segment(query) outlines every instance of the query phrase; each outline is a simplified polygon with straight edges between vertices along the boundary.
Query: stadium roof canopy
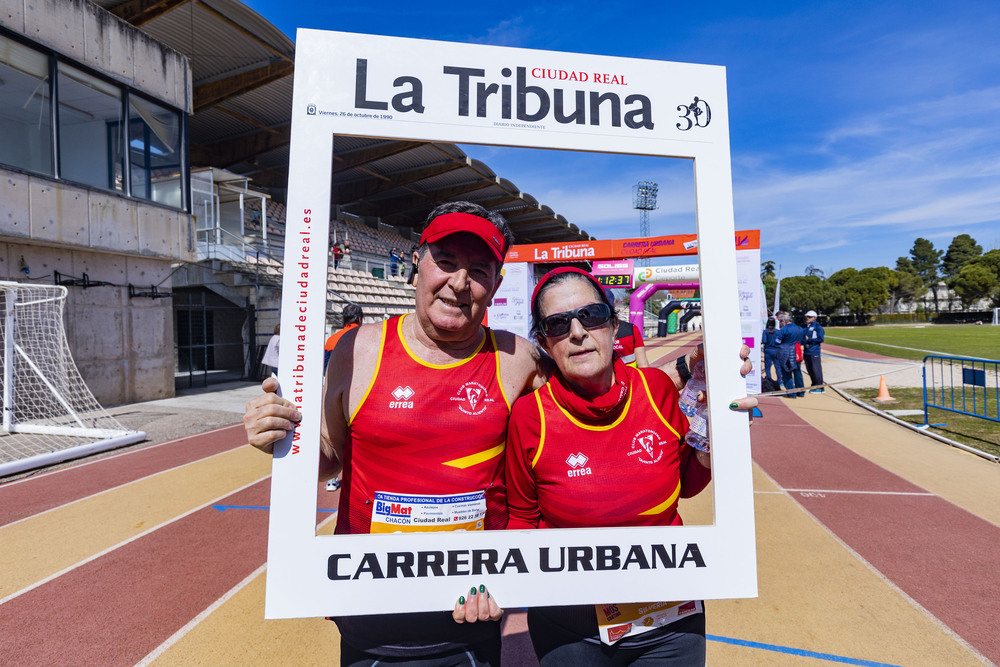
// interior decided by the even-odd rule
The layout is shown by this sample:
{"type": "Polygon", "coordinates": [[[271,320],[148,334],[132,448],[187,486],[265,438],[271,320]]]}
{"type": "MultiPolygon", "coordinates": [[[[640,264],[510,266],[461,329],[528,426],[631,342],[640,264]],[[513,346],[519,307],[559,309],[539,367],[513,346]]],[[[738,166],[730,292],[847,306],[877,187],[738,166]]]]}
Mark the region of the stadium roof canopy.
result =
{"type": "MultiPolygon", "coordinates": [[[[159,42],[187,56],[193,73],[193,115],[189,123],[191,165],[219,167],[252,178],[253,186],[284,201],[288,175],[294,42],[275,26],[237,0],[91,0],[146,33],[159,42]]],[[[452,144],[410,142],[338,136],[334,150],[333,203],[349,214],[378,218],[393,226],[419,228],[428,212],[439,203],[457,199],[471,200],[501,214],[511,223],[519,243],[571,241],[592,238],[552,210],[452,144]]]]}

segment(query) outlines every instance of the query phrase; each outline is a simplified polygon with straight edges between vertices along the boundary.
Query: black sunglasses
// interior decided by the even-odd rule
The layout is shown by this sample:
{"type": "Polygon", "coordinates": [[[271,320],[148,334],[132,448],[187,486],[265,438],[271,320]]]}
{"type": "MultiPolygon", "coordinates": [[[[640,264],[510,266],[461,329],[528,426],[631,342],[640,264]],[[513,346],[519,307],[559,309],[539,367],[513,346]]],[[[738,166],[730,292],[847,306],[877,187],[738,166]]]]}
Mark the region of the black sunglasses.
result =
{"type": "Polygon", "coordinates": [[[540,332],[546,337],[555,337],[563,335],[570,331],[572,319],[578,319],[582,326],[588,329],[596,328],[608,322],[612,315],[612,309],[605,303],[592,303],[573,310],[554,314],[542,319],[539,323],[540,332]]]}

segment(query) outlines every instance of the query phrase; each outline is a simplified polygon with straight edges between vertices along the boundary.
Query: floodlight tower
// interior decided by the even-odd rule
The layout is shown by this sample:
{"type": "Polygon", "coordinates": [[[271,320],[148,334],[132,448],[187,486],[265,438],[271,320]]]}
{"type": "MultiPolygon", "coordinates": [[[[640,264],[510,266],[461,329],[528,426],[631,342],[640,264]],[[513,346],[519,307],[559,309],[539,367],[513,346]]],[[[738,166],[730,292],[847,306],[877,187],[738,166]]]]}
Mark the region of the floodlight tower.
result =
{"type": "MultiPolygon", "coordinates": [[[[633,187],[633,207],[639,210],[640,214],[640,228],[639,237],[647,237],[650,235],[649,226],[649,211],[657,209],[657,202],[658,184],[648,181],[641,181],[633,187]]],[[[642,265],[648,265],[649,259],[640,260],[642,265]]]]}

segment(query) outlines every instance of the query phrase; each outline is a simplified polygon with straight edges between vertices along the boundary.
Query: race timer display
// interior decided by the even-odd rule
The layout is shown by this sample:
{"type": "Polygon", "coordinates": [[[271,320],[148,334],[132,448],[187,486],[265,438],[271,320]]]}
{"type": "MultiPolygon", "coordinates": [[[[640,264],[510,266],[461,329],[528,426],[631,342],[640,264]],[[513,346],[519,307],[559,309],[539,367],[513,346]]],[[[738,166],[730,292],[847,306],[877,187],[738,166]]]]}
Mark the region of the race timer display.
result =
{"type": "Polygon", "coordinates": [[[596,275],[595,277],[598,282],[602,285],[610,287],[632,288],[632,274],[610,274],[608,275],[596,275]]]}

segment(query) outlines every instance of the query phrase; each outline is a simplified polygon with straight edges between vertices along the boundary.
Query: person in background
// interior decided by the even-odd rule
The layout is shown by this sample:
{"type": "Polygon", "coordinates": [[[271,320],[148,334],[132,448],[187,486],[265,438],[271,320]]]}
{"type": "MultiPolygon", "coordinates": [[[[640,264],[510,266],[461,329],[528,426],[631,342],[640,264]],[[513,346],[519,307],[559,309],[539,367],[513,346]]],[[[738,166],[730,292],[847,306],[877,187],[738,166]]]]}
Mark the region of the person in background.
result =
{"type": "MultiPolygon", "coordinates": [[[[796,352],[796,344],[802,341],[802,329],[794,323],[791,316],[787,313],[781,313],[779,319],[782,325],[775,339],[779,347],[777,360],[781,371],[781,380],[783,387],[786,391],[794,389],[802,389],[804,385],[800,366],[796,352]]],[[[786,398],[795,398],[804,396],[804,391],[786,394],[786,398]]]]}
{"type": "Polygon", "coordinates": [[[339,339],[348,331],[359,326],[363,321],[364,316],[361,306],[354,304],[346,304],[342,310],[343,328],[329,336],[326,341],[324,347],[324,373],[325,375],[330,356],[339,339]]]}
{"type": "Polygon", "coordinates": [[[280,335],[280,323],[275,325],[272,336],[268,343],[267,347],[261,360],[262,365],[271,369],[266,372],[272,375],[276,375],[278,370],[280,335]]]}
{"type": "Polygon", "coordinates": [[[818,315],[813,309],[806,312],[806,325],[803,332],[803,357],[806,369],[811,379],[811,386],[810,393],[825,393],[825,389],[820,385],[823,385],[823,378],[820,347],[824,340],[824,328],[817,322],[818,315]]]}
{"type": "Polygon", "coordinates": [[[389,273],[388,277],[395,277],[397,274],[401,257],[396,247],[392,247],[389,254],[389,258],[390,262],[389,267],[389,273]]]}
{"type": "Polygon", "coordinates": [[[334,263],[334,269],[338,268],[343,254],[343,242],[337,242],[333,247],[331,252],[332,252],[334,263]]]}
{"type": "Polygon", "coordinates": [[[777,358],[779,346],[776,341],[778,332],[776,328],[774,318],[769,318],[762,334],[761,342],[764,358],[762,376],[777,383],[781,381],[780,367],[777,363],[777,358]],[[771,369],[774,368],[774,378],[771,377],[771,369]]]}
{"type": "Polygon", "coordinates": [[[418,257],[417,253],[418,249],[417,246],[413,246],[410,251],[411,261],[411,267],[407,282],[408,285],[413,285],[418,269],[418,257]]]}
{"type": "Polygon", "coordinates": [[[627,321],[621,321],[618,326],[614,344],[614,350],[622,359],[625,364],[634,368],[647,368],[649,364],[644,347],[643,337],[639,327],[627,321]]]}
{"type": "Polygon", "coordinates": [[[346,269],[352,269],[353,267],[351,252],[352,253],[351,245],[349,240],[345,240],[343,243],[341,261],[341,268],[346,269]]]}

